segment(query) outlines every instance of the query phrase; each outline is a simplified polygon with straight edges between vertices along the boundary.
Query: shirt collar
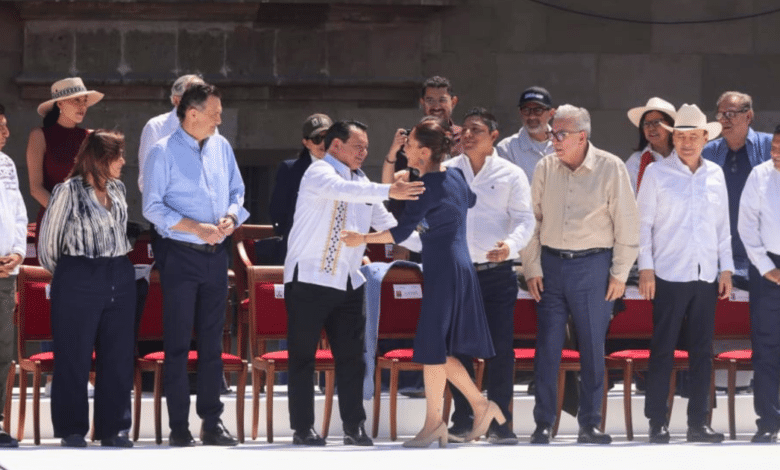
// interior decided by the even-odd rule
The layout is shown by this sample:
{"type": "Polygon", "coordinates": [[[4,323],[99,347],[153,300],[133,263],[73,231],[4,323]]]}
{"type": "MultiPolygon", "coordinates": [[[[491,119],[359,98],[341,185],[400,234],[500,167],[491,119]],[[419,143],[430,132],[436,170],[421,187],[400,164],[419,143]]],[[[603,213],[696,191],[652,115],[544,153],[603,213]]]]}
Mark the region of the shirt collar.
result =
{"type": "MultiPolygon", "coordinates": [[[[525,127],[521,127],[519,133],[518,144],[521,149],[528,149],[535,150],[534,143],[533,145],[532,139],[525,127]]],[[[548,133],[552,129],[548,123],[547,128],[548,133]]],[[[546,142],[546,143],[550,143],[549,138],[546,142]]]]}
{"type": "MultiPolygon", "coordinates": [[[[691,175],[696,174],[690,170],[690,169],[682,160],[674,149],[667,160],[680,171],[684,172],[687,175],[691,175]]],[[[700,155],[699,157],[700,163],[696,173],[706,165],[704,158],[700,155]]]]}
{"type": "MultiPolygon", "coordinates": [[[[202,149],[199,143],[196,139],[186,132],[180,124],[176,132],[177,134],[184,144],[188,146],[198,153],[200,153],[202,149]]],[[[204,141],[203,148],[207,145],[211,137],[212,136],[208,136],[204,141]]]]}
{"type": "Polygon", "coordinates": [[[583,167],[591,171],[594,169],[596,161],[595,152],[596,149],[590,141],[588,141],[588,149],[586,152],[585,158],[580,167],[583,167]]]}
{"type": "Polygon", "coordinates": [[[365,175],[363,171],[359,169],[353,171],[346,165],[337,159],[329,153],[326,153],[325,157],[321,160],[328,163],[333,166],[337,173],[346,179],[351,179],[351,172],[361,177],[365,175]]]}

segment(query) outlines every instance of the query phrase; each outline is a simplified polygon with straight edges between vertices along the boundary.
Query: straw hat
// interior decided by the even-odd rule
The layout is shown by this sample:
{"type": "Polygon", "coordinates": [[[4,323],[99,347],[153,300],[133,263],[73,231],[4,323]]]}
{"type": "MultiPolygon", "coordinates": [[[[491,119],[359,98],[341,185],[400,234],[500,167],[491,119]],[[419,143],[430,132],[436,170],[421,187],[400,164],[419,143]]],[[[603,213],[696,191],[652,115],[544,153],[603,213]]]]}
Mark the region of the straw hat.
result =
{"type": "Polygon", "coordinates": [[[51,99],[39,105],[37,111],[40,116],[45,116],[52,108],[55,102],[72,98],[83,96],[87,96],[87,106],[89,107],[100,101],[104,96],[104,94],[93,90],[87,90],[81,78],[77,77],[71,77],[55,82],[51,87],[51,99]]]}
{"type": "Polygon", "coordinates": [[[708,135],[708,140],[712,140],[718,137],[722,129],[722,125],[718,122],[713,122],[707,123],[705,114],[695,105],[683,104],[677,112],[674,127],[669,126],[662,122],[661,125],[666,129],[670,131],[676,130],[685,131],[696,129],[702,129],[707,131],[708,135]]]}
{"type": "Polygon", "coordinates": [[[648,101],[646,105],[642,107],[631,108],[627,113],[629,120],[637,127],[639,127],[642,116],[649,111],[658,111],[667,114],[675,121],[676,112],[674,106],[670,103],[658,97],[651,97],[648,101]]]}

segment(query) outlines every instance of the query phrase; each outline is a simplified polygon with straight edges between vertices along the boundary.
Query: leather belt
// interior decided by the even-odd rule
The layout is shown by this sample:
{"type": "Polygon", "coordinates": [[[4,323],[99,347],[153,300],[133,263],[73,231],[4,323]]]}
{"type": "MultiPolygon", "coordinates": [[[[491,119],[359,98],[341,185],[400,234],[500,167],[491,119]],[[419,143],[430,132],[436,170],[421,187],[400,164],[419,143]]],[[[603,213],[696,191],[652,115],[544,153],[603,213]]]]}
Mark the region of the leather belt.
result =
{"type": "Polygon", "coordinates": [[[478,263],[474,263],[475,270],[478,272],[484,271],[507,265],[512,265],[512,260],[506,260],[508,261],[498,262],[499,263],[492,262],[478,263]]]}
{"type": "Polygon", "coordinates": [[[215,245],[203,244],[199,244],[183,241],[172,239],[168,239],[171,243],[190,248],[201,252],[208,253],[215,253],[220,250],[223,246],[225,242],[215,245]]]}
{"type": "Polygon", "coordinates": [[[560,258],[569,260],[591,255],[607,251],[612,248],[596,248],[581,250],[560,250],[544,246],[543,245],[543,250],[552,255],[560,258]]]}

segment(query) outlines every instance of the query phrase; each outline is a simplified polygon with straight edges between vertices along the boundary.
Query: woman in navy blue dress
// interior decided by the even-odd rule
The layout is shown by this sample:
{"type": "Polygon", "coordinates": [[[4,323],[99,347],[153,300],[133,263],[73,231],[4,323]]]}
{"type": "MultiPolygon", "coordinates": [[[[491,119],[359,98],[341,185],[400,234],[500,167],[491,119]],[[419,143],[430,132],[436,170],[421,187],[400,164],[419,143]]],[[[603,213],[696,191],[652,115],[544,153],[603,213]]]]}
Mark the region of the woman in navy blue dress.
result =
{"type": "Polygon", "coordinates": [[[470,189],[459,169],[444,169],[440,164],[449,151],[451,142],[446,130],[438,119],[429,117],[422,120],[410,133],[405,148],[410,167],[418,169],[426,191],[415,201],[408,201],[397,227],[383,232],[364,234],[346,231],[341,234],[347,246],[356,246],[367,243],[392,243],[405,240],[417,229],[423,245],[422,257],[425,288],[417,331],[414,342],[414,361],[423,364],[426,400],[426,420],[423,428],[414,439],[404,443],[404,447],[426,447],[438,440],[441,447],[445,446],[448,438],[446,425],[442,420],[443,393],[447,379],[462,392],[475,412],[474,427],[466,440],[471,440],[485,433],[491,421],[495,418],[501,425],[506,420],[497,405],[483,397],[459,360],[455,358],[456,354],[484,358],[495,355],[486,319],[480,289],[466,241],[466,217],[468,208],[475,204],[476,196],[470,189]]]}

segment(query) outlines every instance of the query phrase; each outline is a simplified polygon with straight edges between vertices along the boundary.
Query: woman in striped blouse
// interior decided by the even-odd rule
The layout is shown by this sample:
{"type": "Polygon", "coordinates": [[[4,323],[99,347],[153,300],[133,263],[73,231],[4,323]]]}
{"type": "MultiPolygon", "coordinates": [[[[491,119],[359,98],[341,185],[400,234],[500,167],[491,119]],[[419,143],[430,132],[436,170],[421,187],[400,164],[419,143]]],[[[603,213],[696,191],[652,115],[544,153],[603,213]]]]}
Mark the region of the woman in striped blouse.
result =
{"type": "Polygon", "coordinates": [[[86,384],[88,380],[94,349],[96,375],[94,409],[95,439],[101,439],[101,446],[120,447],[133,447],[124,431],[130,427],[130,416],[125,413],[131,387],[133,370],[135,287],[133,266],[126,255],[132,248],[126,236],[127,210],[125,186],[119,179],[124,160],[124,135],[115,131],[97,130],[88,135],[76,156],[75,165],[68,179],[55,187],[42,222],[39,250],[40,264],[53,273],[51,292],[51,322],[55,356],[54,381],[51,398],[51,411],[55,437],[62,438],[61,445],[67,447],[86,447],[84,438],[90,427],[86,384]]]}

